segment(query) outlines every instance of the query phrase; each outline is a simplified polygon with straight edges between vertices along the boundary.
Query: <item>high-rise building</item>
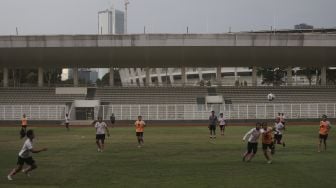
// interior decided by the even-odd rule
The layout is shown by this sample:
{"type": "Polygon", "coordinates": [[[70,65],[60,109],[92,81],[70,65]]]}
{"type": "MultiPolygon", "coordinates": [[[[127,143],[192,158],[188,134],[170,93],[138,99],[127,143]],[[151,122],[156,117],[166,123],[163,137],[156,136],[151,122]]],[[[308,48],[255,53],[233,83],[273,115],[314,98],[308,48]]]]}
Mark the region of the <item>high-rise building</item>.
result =
{"type": "Polygon", "coordinates": [[[103,11],[98,12],[98,33],[101,34],[124,34],[124,16],[125,16],[124,12],[116,9],[112,7],[111,9],[107,9],[103,11]]]}

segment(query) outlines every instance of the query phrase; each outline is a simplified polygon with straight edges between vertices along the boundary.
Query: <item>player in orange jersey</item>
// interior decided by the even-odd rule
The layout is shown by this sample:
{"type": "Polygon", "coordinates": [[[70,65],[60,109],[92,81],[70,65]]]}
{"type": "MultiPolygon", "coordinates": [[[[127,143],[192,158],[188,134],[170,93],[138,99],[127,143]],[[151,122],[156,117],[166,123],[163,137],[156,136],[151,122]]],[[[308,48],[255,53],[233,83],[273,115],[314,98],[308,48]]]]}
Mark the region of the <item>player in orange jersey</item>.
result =
{"type": "Polygon", "coordinates": [[[263,122],[262,125],[262,129],[265,131],[262,134],[262,147],[265,158],[267,159],[267,163],[270,164],[272,163],[272,156],[271,156],[274,152],[274,147],[272,135],[273,130],[272,127],[268,127],[267,124],[267,122],[263,122]]]}
{"type": "Polygon", "coordinates": [[[138,118],[139,119],[135,122],[136,134],[139,146],[138,144],[139,149],[144,143],[143,135],[144,131],[144,127],[146,126],[145,122],[142,120],[142,116],[139,115],[138,118]]]}
{"type": "Polygon", "coordinates": [[[324,146],[324,150],[325,152],[327,148],[327,144],[326,141],[328,137],[328,134],[331,128],[330,123],[327,119],[327,115],[322,115],[322,120],[320,121],[319,136],[318,152],[322,151],[321,150],[321,145],[323,140],[324,146]]]}

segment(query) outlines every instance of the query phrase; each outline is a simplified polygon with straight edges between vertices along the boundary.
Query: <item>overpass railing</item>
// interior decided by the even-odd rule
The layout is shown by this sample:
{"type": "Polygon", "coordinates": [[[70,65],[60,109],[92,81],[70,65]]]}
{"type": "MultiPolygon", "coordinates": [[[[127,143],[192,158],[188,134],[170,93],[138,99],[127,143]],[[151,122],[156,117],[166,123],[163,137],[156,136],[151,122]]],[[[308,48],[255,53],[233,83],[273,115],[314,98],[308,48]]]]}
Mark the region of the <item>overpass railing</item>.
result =
{"type": "Polygon", "coordinates": [[[108,120],[113,112],[117,120],[135,120],[138,115],[142,115],[144,120],[207,120],[211,110],[215,110],[217,115],[222,112],[227,119],[273,119],[280,113],[284,113],[286,119],[303,119],[320,118],[322,114],[326,114],[330,118],[336,118],[336,103],[305,103],[299,104],[295,103],[291,104],[286,103],[278,104],[279,103],[269,104],[238,104],[208,105],[186,104],[162,104],[152,105],[154,104],[145,105],[141,104],[137,105],[127,105],[123,104],[113,105],[103,105],[96,108],[97,110],[96,116],[102,116],[104,120],[108,120]]]}

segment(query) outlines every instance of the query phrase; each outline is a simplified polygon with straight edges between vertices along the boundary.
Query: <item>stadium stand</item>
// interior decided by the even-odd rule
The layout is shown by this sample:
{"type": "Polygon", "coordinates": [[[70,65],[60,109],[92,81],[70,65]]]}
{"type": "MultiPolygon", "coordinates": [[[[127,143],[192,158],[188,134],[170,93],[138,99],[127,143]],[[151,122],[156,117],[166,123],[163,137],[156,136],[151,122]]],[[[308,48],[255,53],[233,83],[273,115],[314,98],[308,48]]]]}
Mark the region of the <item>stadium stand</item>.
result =
{"type": "Polygon", "coordinates": [[[247,103],[263,103],[268,102],[266,98],[268,93],[272,92],[276,97],[273,103],[327,103],[336,102],[336,87],[332,86],[326,86],[322,87],[218,87],[214,88],[202,87],[109,87],[90,89],[87,95],[71,94],[55,94],[55,88],[40,88],[36,87],[26,88],[0,88],[0,104],[62,104],[71,103],[75,100],[93,99],[100,100],[102,104],[198,104],[198,101],[208,95],[222,95],[226,101],[230,101],[232,104],[247,103]]]}
{"type": "Polygon", "coordinates": [[[45,88],[32,87],[28,88],[0,88],[0,104],[55,104],[60,104],[71,103],[76,99],[85,99],[87,95],[73,95],[75,94],[67,95],[64,94],[60,95],[56,95],[55,92],[55,88],[45,88]]]}

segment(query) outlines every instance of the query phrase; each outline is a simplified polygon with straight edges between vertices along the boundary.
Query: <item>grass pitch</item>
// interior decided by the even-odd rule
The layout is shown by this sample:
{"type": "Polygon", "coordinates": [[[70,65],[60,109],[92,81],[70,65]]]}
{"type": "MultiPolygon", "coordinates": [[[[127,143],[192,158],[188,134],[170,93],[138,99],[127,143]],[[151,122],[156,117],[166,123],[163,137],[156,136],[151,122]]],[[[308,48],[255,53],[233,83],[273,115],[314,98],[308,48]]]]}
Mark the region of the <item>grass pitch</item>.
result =
{"type": "Polygon", "coordinates": [[[68,133],[64,127],[47,128],[37,127],[33,128],[36,134],[35,147],[48,147],[48,151],[32,155],[37,162],[38,169],[32,172],[32,177],[27,177],[21,173],[14,176],[14,181],[8,181],[6,177],[10,170],[16,165],[17,155],[22,146],[23,140],[19,140],[19,128],[0,127],[0,184],[0,188],[21,187],[94,187],[98,188],[105,187],[130,187],[134,188],[167,187],[171,188],[182,187],[202,188],[209,187],[265,188],[278,187],[302,188],[317,187],[335,187],[336,153],[336,137],[331,129],[328,142],[329,147],[327,152],[317,153],[317,136],[318,126],[289,126],[284,136],[287,146],[283,148],[278,145],[272,164],[266,164],[260,144],[257,155],[250,163],[242,162],[241,156],[247,146],[242,141],[242,136],[252,127],[227,127],[226,134],[223,138],[217,132],[217,140],[209,143],[208,131],[206,127],[156,127],[150,124],[144,131],[145,147],[138,149],[137,145],[134,127],[110,129],[111,137],[106,140],[106,150],[102,153],[98,153],[95,144],[95,128],[78,128],[72,127],[68,133]]]}

